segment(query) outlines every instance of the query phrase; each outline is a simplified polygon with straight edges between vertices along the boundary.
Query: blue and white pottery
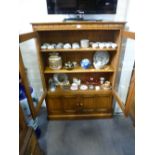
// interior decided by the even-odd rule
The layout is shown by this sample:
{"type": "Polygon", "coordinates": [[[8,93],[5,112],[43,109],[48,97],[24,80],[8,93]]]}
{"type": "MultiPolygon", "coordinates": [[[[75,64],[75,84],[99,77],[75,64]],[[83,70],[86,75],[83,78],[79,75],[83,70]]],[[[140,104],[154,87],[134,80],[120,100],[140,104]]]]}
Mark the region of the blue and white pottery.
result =
{"type": "Polygon", "coordinates": [[[80,63],[82,68],[87,69],[91,66],[91,63],[89,59],[82,59],[81,63],[80,63]]]}

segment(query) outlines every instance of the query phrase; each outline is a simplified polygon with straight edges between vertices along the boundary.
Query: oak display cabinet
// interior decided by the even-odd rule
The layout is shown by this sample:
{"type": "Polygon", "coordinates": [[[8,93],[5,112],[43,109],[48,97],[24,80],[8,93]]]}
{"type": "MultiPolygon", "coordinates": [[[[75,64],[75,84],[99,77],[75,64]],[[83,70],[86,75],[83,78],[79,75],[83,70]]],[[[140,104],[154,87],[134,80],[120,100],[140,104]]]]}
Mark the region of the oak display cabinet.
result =
{"type": "MultiPolygon", "coordinates": [[[[45,98],[47,109],[48,119],[76,119],[99,118],[112,117],[113,113],[113,99],[115,98],[123,111],[124,111],[124,107],[122,102],[120,98],[117,94],[117,90],[115,88],[117,81],[118,67],[121,50],[122,42],[122,38],[123,36],[127,38],[134,39],[133,34],[129,32],[124,31],[125,22],[61,22],[59,23],[32,23],[33,30],[34,32],[29,33],[20,35],[20,43],[25,41],[29,39],[35,38],[37,47],[38,60],[38,64],[40,69],[40,74],[42,82],[44,92],[39,102],[37,107],[34,108],[33,101],[29,101],[31,111],[35,117],[39,112],[42,102],[45,98]],[[79,78],[83,81],[91,77],[104,77],[111,82],[112,88],[111,90],[84,90],[86,91],[80,90],[73,91],[71,90],[64,90],[59,87],[53,92],[49,91],[48,80],[56,73],[63,73],[67,74],[70,81],[75,77],[79,78]],[[61,69],[59,70],[53,70],[48,67],[48,58],[50,53],[54,52],[58,52],[61,57],[63,62],[66,62],[70,60],[80,62],[83,58],[87,58],[93,61],[93,56],[96,51],[108,51],[110,55],[110,60],[108,64],[102,69],[96,69],[92,66],[91,68],[87,69],[82,69],[80,66],[72,70],[61,69]],[[57,42],[68,43],[78,42],[82,39],[87,39],[93,42],[113,42],[117,44],[117,48],[115,49],[110,48],[102,49],[96,48],[64,49],[41,49],[41,45],[44,43],[59,43],[57,42]]],[[[20,52],[20,60],[21,58],[20,67],[20,71],[24,79],[24,70],[23,72],[24,65],[22,57],[20,52]]],[[[27,94],[30,94],[29,90],[27,90],[27,94]]]]}

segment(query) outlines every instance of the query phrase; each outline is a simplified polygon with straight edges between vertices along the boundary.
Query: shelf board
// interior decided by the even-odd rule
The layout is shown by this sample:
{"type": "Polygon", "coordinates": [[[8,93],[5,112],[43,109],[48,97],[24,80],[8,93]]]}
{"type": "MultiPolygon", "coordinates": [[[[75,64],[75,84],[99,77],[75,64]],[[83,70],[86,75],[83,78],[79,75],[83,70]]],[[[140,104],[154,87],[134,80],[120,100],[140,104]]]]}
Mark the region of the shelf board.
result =
{"type": "Polygon", "coordinates": [[[95,72],[93,73],[98,72],[114,72],[114,70],[112,66],[108,65],[107,65],[102,69],[96,69],[92,67],[91,67],[88,69],[84,69],[80,67],[78,67],[72,70],[61,69],[59,70],[52,70],[51,68],[47,67],[45,68],[44,73],[44,74],[57,73],[90,73],[91,71],[91,73],[95,72]]]}
{"type": "Polygon", "coordinates": [[[86,90],[73,90],[67,89],[69,90],[64,90],[63,88],[59,87],[58,86],[54,92],[53,92],[49,90],[47,94],[51,96],[59,95],[57,96],[62,95],[62,96],[69,95],[79,95],[77,94],[82,95],[98,95],[96,94],[101,95],[108,95],[112,94],[112,90],[88,90],[90,89],[86,90]]]}
{"type": "Polygon", "coordinates": [[[51,52],[86,52],[101,51],[110,51],[108,52],[112,51],[116,51],[117,49],[116,47],[115,49],[109,48],[100,48],[102,49],[98,48],[81,48],[77,49],[41,49],[41,52],[45,53],[48,52],[46,53],[51,52]]]}

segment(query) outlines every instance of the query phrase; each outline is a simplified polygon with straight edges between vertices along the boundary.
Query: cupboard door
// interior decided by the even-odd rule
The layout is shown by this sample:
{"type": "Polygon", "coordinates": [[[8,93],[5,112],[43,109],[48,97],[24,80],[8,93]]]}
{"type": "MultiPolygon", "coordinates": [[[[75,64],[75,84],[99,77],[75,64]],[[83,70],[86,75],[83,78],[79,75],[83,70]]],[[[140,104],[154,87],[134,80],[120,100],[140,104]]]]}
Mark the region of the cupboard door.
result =
{"type": "Polygon", "coordinates": [[[90,95],[92,96],[88,96],[87,95],[83,96],[83,97],[80,103],[79,102],[79,106],[82,108],[82,112],[86,112],[87,113],[96,111],[95,110],[95,105],[94,100],[94,96],[90,95]]]}
{"type": "Polygon", "coordinates": [[[96,107],[96,111],[99,112],[111,112],[112,110],[112,104],[111,103],[112,97],[110,96],[97,95],[94,100],[95,100],[96,107]]]}
{"type": "Polygon", "coordinates": [[[40,110],[42,104],[46,96],[47,90],[46,92],[45,80],[43,74],[43,66],[41,62],[41,58],[40,47],[39,38],[37,32],[30,32],[32,33],[28,33],[20,35],[19,38],[20,43],[19,46],[19,69],[21,80],[21,85],[23,85],[25,90],[25,92],[30,110],[33,118],[35,118],[38,114],[40,110]]]}
{"type": "Polygon", "coordinates": [[[47,100],[47,108],[49,116],[51,114],[56,114],[60,113],[58,114],[63,113],[63,112],[62,97],[60,96],[57,96],[53,97],[48,97],[47,100]]]}
{"type": "MultiPolygon", "coordinates": [[[[121,51],[119,55],[119,61],[117,65],[115,81],[113,89],[113,95],[117,102],[115,102],[119,105],[115,104],[115,112],[119,112],[123,111],[124,115],[126,112],[128,107],[126,103],[127,103],[127,98],[129,94],[130,83],[132,75],[132,73],[134,69],[135,62],[134,55],[134,47],[135,33],[131,32],[123,31],[122,34],[122,44],[121,51]]],[[[132,89],[134,89],[133,87],[132,89]]]]}
{"type": "Polygon", "coordinates": [[[70,113],[75,113],[77,110],[78,104],[79,102],[77,96],[73,96],[75,95],[71,96],[64,96],[62,102],[63,102],[63,106],[64,112],[69,114],[70,113]]]}

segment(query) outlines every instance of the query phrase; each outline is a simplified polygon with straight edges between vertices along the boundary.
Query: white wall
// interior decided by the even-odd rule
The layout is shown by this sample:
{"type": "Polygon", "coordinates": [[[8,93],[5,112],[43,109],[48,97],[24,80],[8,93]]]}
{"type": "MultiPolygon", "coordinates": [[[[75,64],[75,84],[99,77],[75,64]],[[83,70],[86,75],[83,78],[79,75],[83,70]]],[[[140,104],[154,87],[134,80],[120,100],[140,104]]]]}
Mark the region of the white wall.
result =
{"type": "MultiPolygon", "coordinates": [[[[46,0],[20,0],[19,3],[19,33],[22,33],[32,31],[32,28],[30,24],[32,22],[49,22],[62,21],[65,17],[69,17],[66,15],[48,15],[47,12],[46,0]]],[[[84,16],[87,18],[91,18],[107,20],[122,21],[126,20],[126,17],[129,0],[118,0],[117,13],[114,15],[88,15],[84,16]]]]}

